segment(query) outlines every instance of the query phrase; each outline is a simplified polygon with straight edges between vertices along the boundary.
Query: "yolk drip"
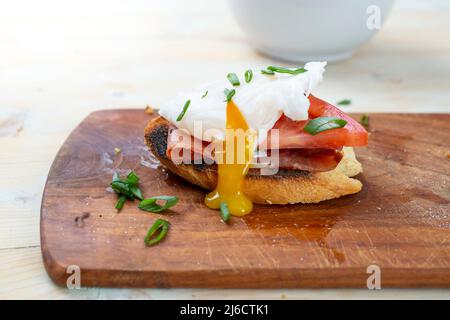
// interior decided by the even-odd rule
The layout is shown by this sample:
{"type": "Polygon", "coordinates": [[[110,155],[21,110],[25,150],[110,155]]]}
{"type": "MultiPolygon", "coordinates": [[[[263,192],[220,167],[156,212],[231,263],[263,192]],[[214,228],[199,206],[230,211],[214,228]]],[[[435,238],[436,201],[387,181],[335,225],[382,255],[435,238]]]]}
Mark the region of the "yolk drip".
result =
{"type": "Polygon", "coordinates": [[[251,160],[253,155],[253,139],[251,135],[246,134],[244,141],[244,148],[239,144],[237,136],[233,134],[227,134],[238,130],[245,133],[249,128],[245,119],[234,102],[230,100],[227,105],[226,116],[226,124],[227,132],[225,140],[223,143],[223,162],[218,164],[218,183],[215,190],[209,193],[205,198],[205,204],[210,208],[219,210],[221,202],[226,202],[231,214],[237,216],[242,216],[251,212],[253,207],[252,202],[246,197],[242,191],[243,183],[245,177],[249,169],[251,160]],[[231,151],[233,158],[227,156],[231,151]],[[241,156],[244,151],[244,157],[241,156]]]}

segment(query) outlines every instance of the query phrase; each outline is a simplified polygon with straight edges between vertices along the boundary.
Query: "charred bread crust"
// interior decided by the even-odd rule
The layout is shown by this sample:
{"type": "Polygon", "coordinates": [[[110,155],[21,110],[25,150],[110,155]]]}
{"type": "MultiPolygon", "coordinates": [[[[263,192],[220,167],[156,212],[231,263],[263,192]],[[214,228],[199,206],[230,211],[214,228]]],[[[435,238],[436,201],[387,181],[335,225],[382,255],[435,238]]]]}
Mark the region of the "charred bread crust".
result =
{"type": "MultiPolygon", "coordinates": [[[[356,159],[352,148],[344,148],[344,156],[337,168],[331,171],[315,173],[297,170],[280,170],[276,175],[259,175],[257,169],[251,169],[244,180],[244,192],[254,203],[265,204],[314,203],[359,192],[363,186],[360,181],[349,177],[362,172],[361,164],[356,159]]],[[[175,174],[182,177],[191,183],[206,189],[211,190],[216,187],[218,177],[217,170],[217,165],[195,164],[185,164],[175,165],[166,155],[168,133],[170,128],[169,122],[160,116],[149,122],[144,131],[145,143],[162,164],[175,174]]]]}

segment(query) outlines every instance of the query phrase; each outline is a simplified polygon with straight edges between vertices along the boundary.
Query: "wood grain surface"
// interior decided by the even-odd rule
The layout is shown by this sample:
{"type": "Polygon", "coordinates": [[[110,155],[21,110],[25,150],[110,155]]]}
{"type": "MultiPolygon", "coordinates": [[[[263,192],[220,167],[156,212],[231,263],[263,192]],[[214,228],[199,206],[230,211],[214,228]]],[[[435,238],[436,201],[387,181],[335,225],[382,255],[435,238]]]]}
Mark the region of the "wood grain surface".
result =
{"type": "Polygon", "coordinates": [[[143,128],[151,117],[140,110],[111,110],[91,113],[72,133],[59,152],[50,171],[43,196],[41,212],[41,244],[44,263],[50,276],[56,283],[66,285],[66,267],[77,264],[81,269],[81,286],[256,288],[309,287],[366,287],[367,267],[374,264],[380,266],[382,287],[450,287],[450,159],[446,158],[450,147],[450,115],[374,114],[370,116],[371,132],[369,147],[357,149],[357,155],[364,167],[364,173],[358,176],[365,186],[359,194],[311,205],[271,206],[256,206],[253,213],[243,218],[233,218],[229,225],[222,223],[217,211],[207,209],[203,204],[204,191],[167,172],[158,165],[143,143],[143,128]],[[128,202],[119,214],[113,208],[117,197],[108,188],[114,170],[124,174],[131,169],[135,170],[141,178],[141,187],[145,196],[175,195],[180,198],[180,203],[165,215],[146,213],[137,209],[137,202],[128,202]],[[149,248],[144,245],[143,239],[149,227],[160,217],[170,220],[172,227],[167,238],[159,245],[149,248]],[[113,151],[117,146],[123,151],[118,155],[113,151]]]}

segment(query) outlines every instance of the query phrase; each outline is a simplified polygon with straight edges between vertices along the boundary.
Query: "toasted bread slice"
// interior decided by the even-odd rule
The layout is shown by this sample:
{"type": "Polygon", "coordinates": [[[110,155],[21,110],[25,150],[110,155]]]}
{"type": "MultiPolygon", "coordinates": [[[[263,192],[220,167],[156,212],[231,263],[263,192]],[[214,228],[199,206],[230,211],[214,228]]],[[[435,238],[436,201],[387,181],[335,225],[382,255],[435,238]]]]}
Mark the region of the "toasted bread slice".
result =
{"type": "MultiPolygon", "coordinates": [[[[254,203],[263,204],[278,204],[315,203],[359,192],[363,185],[358,179],[349,178],[362,172],[362,166],[356,159],[352,148],[344,148],[344,157],[334,170],[326,172],[311,172],[296,170],[280,170],[276,175],[259,175],[259,170],[250,169],[245,179],[243,188],[244,192],[254,203]]],[[[162,117],[157,117],[148,123],[145,129],[145,142],[152,152],[162,164],[175,174],[200,187],[210,190],[215,188],[218,180],[217,165],[195,164],[186,164],[176,165],[166,156],[167,140],[170,123],[162,117]]]]}

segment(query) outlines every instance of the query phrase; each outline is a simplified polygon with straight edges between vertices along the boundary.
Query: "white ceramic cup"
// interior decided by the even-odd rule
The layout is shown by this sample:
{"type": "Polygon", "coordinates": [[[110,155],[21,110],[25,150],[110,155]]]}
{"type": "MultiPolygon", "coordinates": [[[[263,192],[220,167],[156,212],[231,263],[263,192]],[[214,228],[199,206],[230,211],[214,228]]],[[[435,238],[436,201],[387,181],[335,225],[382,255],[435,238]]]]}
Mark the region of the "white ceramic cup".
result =
{"type": "Polygon", "coordinates": [[[394,0],[229,0],[232,11],[239,25],[246,34],[252,45],[259,51],[273,57],[294,62],[303,62],[316,60],[337,61],[350,57],[356,48],[369,40],[380,28],[392,7],[394,0]]]}

